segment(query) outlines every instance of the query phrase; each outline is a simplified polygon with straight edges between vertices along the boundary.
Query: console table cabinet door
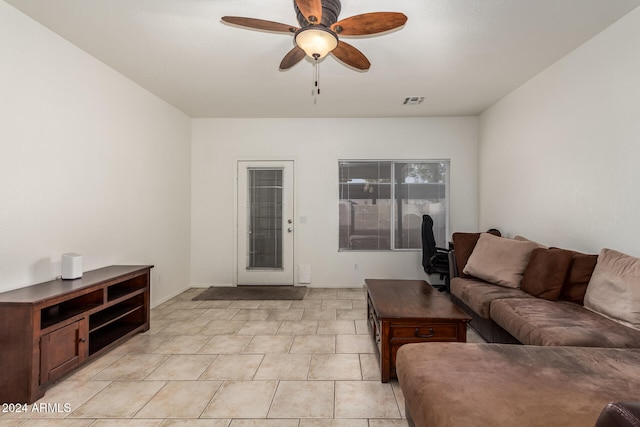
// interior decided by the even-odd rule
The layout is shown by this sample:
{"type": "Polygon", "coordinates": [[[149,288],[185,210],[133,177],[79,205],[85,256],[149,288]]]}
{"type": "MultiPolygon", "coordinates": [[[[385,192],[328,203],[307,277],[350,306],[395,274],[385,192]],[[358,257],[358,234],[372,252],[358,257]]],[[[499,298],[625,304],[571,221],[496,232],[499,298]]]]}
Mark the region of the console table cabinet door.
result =
{"type": "Polygon", "coordinates": [[[58,378],[78,366],[85,359],[87,352],[87,339],[88,329],[86,317],[78,321],[46,334],[41,337],[40,350],[41,359],[40,380],[40,384],[46,384],[58,378]]]}

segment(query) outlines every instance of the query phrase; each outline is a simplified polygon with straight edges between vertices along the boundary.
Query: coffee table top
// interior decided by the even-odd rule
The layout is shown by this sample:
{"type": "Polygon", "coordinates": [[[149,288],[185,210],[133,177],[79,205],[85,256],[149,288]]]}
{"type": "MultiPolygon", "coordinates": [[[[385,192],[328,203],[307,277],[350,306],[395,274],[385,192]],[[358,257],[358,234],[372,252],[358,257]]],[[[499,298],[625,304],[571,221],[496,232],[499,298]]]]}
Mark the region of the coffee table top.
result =
{"type": "Polygon", "coordinates": [[[420,280],[365,279],[365,284],[379,319],[432,319],[466,321],[467,323],[472,318],[425,281],[420,280]]]}

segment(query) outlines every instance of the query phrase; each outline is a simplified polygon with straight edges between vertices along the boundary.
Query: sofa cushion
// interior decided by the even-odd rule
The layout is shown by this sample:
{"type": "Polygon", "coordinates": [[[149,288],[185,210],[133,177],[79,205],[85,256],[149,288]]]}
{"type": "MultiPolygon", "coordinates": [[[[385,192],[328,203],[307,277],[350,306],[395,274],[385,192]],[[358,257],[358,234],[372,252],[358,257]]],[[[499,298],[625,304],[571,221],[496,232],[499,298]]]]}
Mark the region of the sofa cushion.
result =
{"type": "Polygon", "coordinates": [[[452,239],[455,250],[455,257],[458,274],[461,277],[466,278],[471,277],[463,272],[464,268],[479,238],[481,233],[454,232],[452,236],[452,239]]]}
{"type": "Polygon", "coordinates": [[[510,288],[520,288],[522,276],[533,250],[539,246],[535,243],[528,241],[518,241],[495,236],[487,233],[482,233],[479,237],[474,249],[465,266],[463,272],[468,275],[479,278],[494,284],[510,288]]]}
{"type": "Polygon", "coordinates": [[[524,291],[536,297],[554,301],[558,299],[572,260],[573,256],[571,252],[556,248],[552,249],[537,248],[532,251],[528,264],[524,271],[521,288],[524,291]]]}
{"type": "Polygon", "coordinates": [[[640,331],[640,258],[635,258],[617,251],[605,248],[600,252],[596,266],[586,291],[584,302],[585,307],[595,312],[640,331]]]}
{"type": "Polygon", "coordinates": [[[564,284],[563,285],[559,299],[576,303],[582,305],[587,287],[595,267],[597,261],[598,255],[586,254],[573,251],[569,251],[573,255],[571,264],[564,284]]]}
{"type": "Polygon", "coordinates": [[[490,309],[491,303],[494,299],[503,298],[534,298],[520,289],[507,288],[488,283],[477,279],[456,277],[450,280],[450,292],[481,317],[485,319],[491,319],[490,309]]]}
{"type": "Polygon", "coordinates": [[[581,427],[594,425],[603,407],[610,401],[637,400],[640,387],[640,350],[598,348],[521,346],[517,345],[457,343],[418,343],[403,345],[398,349],[396,363],[399,384],[402,390],[408,411],[416,426],[458,427],[463,426],[501,426],[540,427],[545,426],[581,427]]]}
{"type": "Polygon", "coordinates": [[[626,327],[617,323],[574,303],[559,301],[554,302],[536,298],[528,299],[508,299],[496,300],[491,303],[490,311],[492,320],[524,344],[550,346],[614,347],[631,348],[640,348],[640,331],[626,327]]]}

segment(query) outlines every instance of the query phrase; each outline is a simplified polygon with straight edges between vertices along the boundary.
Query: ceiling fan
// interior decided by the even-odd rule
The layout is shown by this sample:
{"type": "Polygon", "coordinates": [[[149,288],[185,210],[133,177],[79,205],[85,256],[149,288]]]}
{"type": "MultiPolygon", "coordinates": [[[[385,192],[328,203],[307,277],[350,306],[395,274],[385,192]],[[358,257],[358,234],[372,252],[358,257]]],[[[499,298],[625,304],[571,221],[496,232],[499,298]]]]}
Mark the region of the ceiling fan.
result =
{"type": "Polygon", "coordinates": [[[280,69],[285,70],[290,68],[307,56],[317,61],[330,53],[345,64],[360,70],[368,70],[371,64],[364,54],[351,45],[338,38],[345,36],[364,36],[384,32],[400,27],[406,23],[407,18],[403,13],[389,12],[375,12],[356,15],[338,21],[341,5],[340,0],[294,0],[294,7],[300,27],[254,18],[227,16],[222,17],[222,21],[227,23],[255,29],[294,34],[295,47],[285,55],[280,64],[280,69]]]}

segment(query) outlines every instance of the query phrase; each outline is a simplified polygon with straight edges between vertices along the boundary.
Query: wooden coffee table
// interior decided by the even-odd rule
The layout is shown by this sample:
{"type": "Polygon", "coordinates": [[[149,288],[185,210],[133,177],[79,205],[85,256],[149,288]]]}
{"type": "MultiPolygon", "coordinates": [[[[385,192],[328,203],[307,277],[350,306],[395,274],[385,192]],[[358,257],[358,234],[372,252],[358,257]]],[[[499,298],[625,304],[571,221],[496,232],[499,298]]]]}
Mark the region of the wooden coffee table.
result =
{"type": "Polygon", "coordinates": [[[367,293],[368,324],[380,355],[381,381],[386,383],[392,378],[396,378],[395,362],[398,349],[402,344],[424,342],[466,342],[466,334],[467,324],[472,318],[452,303],[448,299],[424,280],[399,280],[365,279],[365,286],[367,293]]]}

